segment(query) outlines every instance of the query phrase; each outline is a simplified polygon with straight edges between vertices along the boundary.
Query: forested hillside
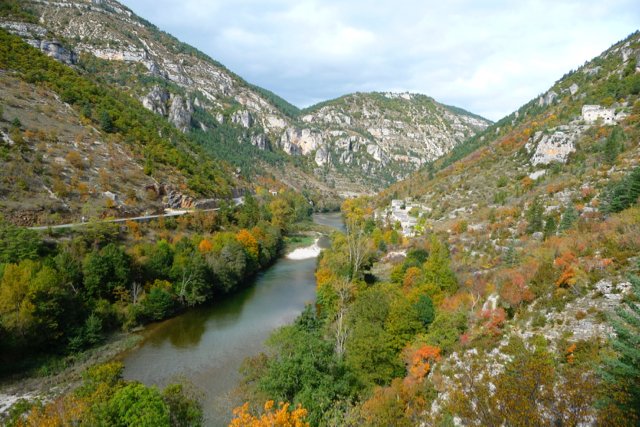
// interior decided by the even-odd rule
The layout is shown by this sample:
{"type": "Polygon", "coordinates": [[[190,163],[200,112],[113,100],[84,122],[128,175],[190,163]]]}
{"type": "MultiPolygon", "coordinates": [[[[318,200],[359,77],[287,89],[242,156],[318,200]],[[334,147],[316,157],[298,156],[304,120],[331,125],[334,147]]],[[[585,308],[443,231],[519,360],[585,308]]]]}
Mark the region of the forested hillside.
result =
{"type": "Polygon", "coordinates": [[[640,35],[635,33],[561,79],[550,90],[415,175],[376,196],[345,201],[342,209],[348,232],[332,234],[332,246],[318,257],[316,306],[311,306],[292,324],[273,332],[265,353],[246,361],[239,393],[247,403],[241,411],[257,416],[264,401],[283,401],[307,409],[306,421],[312,426],[335,425],[371,426],[390,425],[476,426],[497,425],[638,425],[639,373],[640,223],[640,35]]]}
{"type": "Polygon", "coordinates": [[[143,107],[172,123],[192,145],[199,147],[215,161],[223,162],[239,170],[242,177],[248,180],[273,175],[290,186],[346,195],[367,194],[383,189],[407,176],[408,172],[448,151],[488,125],[489,121],[454,107],[446,107],[423,95],[413,94],[355,94],[308,109],[304,112],[268,90],[249,83],[206,54],[181,42],[114,0],[95,2],[84,0],[68,4],[24,0],[10,2],[2,9],[1,26],[51,57],[78,71],[81,75],[141,101],[143,107]]]}

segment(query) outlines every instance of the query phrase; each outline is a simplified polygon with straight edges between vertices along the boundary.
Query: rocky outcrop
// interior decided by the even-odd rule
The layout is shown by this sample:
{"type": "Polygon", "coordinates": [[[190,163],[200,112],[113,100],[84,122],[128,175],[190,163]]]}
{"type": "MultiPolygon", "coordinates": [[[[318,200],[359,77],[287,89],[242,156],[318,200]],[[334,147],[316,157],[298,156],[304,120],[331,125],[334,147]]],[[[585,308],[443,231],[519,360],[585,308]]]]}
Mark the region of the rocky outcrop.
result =
{"type": "Polygon", "coordinates": [[[569,90],[572,96],[576,94],[579,89],[579,86],[575,83],[573,83],[569,88],[569,90]]]}
{"type": "Polygon", "coordinates": [[[33,46],[40,50],[46,55],[60,62],[67,64],[73,64],[77,61],[77,57],[75,53],[71,50],[62,47],[58,41],[36,40],[27,40],[28,43],[33,46]]]}
{"type": "Polygon", "coordinates": [[[565,163],[569,154],[575,151],[574,141],[576,136],[575,133],[556,132],[550,135],[540,132],[536,132],[531,141],[524,145],[528,152],[534,151],[531,161],[531,165],[548,164],[555,161],[565,163]]]}
{"type": "Polygon", "coordinates": [[[373,144],[369,144],[368,146],[367,144],[367,152],[377,161],[381,162],[383,159],[383,153],[381,149],[378,145],[373,144]]]}
{"type": "Polygon", "coordinates": [[[185,133],[189,130],[191,123],[191,114],[194,112],[193,107],[189,99],[184,100],[180,95],[172,95],[172,101],[169,113],[169,117],[168,120],[176,126],[181,132],[185,133]]]}
{"type": "Polygon", "coordinates": [[[190,209],[194,207],[194,201],[192,198],[174,190],[168,192],[164,206],[169,209],[190,209]]]}
{"type": "Polygon", "coordinates": [[[326,145],[324,145],[318,149],[315,156],[315,161],[318,166],[322,166],[326,164],[330,164],[331,162],[331,156],[329,151],[326,145]]]}
{"type": "Polygon", "coordinates": [[[538,103],[539,106],[548,106],[552,104],[554,100],[558,97],[558,93],[552,90],[550,90],[544,95],[539,98],[538,103]]]}
{"type": "Polygon", "coordinates": [[[251,136],[250,141],[252,145],[257,147],[262,150],[264,150],[268,149],[268,141],[266,135],[262,133],[259,134],[251,136]]]}
{"type": "Polygon", "coordinates": [[[251,127],[253,123],[253,118],[251,114],[246,110],[239,110],[231,115],[231,122],[235,124],[239,124],[247,129],[251,127]]]}
{"type": "Polygon", "coordinates": [[[90,52],[95,56],[102,59],[120,61],[137,62],[149,59],[148,58],[147,53],[143,50],[127,50],[105,49],[91,49],[90,52]]]}
{"type": "Polygon", "coordinates": [[[158,85],[156,85],[147,95],[143,96],[139,99],[143,106],[147,109],[159,115],[166,116],[168,112],[167,103],[170,98],[169,92],[165,89],[158,85]]]}
{"type": "Polygon", "coordinates": [[[306,155],[319,148],[323,144],[326,137],[328,136],[322,132],[314,132],[309,129],[302,130],[296,127],[289,127],[282,136],[280,142],[280,147],[286,147],[297,146],[301,154],[306,155]]]}

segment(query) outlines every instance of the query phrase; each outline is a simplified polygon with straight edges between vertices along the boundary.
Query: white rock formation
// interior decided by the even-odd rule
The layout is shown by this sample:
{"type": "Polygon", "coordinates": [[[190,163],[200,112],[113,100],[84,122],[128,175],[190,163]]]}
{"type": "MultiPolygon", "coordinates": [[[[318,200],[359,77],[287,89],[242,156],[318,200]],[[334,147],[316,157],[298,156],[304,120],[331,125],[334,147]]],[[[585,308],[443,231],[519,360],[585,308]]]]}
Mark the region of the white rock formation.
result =
{"type": "Polygon", "coordinates": [[[304,156],[319,148],[324,142],[327,136],[324,132],[314,132],[309,129],[304,129],[302,130],[294,126],[287,129],[283,134],[280,141],[281,147],[293,145],[299,147],[300,151],[304,156]]]}
{"type": "Polygon", "coordinates": [[[168,120],[176,126],[181,132],[185,133],[189,130],[191,122],[191,113],[193,113],[193,107],[189,99],[184,100],[180,95],[171,95],[172,103],[170,108],[168,120]]]}
{"type": "Polygon", "coordinates": [[[531,141],[524,145],[528,152],[532,152],[534,145],[538,144],[530,161],[534,166],[540,164],[548,164],[554,161],[565,163],[569,154],[575,151],[574,141],[576,137],[574,133],[557,132],[550,135],[543,135],[542,132],[536,132],[531,141]]]}
{"type": "Polygon", "coordinates": [[[266,150],[268,147],[268,141],[266,135],[262,133],[259,134],[251,136],[250,140],[251,144],[259,148],[259,149],[266,150]]]}
{"type": "Polygon", "coordinates": [[[34,47],[40,50],[46,55],[60,62],[67,64],[73,64],[77,61],[76,53],[63,47],[56,41],[38,40],[34,40],[28,39],[27,42],[34,47]]]}
{"type": "Polygon", "coordinates": [[[318,166],[322,166],[326,164],[330,164],[331,162],[331,157],[330,152],[327,147],[328,146],[324,145],[317,150],[315,157],[315,161],[318,166]]]}
{"type": "Polygon", "coordinates": [[[539,106],[547,105],[545,106],[551,105],[551,104],[558,95],[555,91],[551,90],[539,98],[538,103],[539,106]]]}
{"type": "Polygon", "coordinates": [[[249,111],[245,110],[238,110],[232,114],[231,118],[231,122],[235,124],[239,124],[246,128],[250,128],[253,123],[253,118],[249,111]]]}
{"type": "Polygon", "coordinates": [[[170,98],[168,91],[157,84],[147,95],[143,96],[139,99],[142,104],[146,109],[150,110],[156,114],[166,116],[168,112],[167,107],[167,103],[170,98]]]}

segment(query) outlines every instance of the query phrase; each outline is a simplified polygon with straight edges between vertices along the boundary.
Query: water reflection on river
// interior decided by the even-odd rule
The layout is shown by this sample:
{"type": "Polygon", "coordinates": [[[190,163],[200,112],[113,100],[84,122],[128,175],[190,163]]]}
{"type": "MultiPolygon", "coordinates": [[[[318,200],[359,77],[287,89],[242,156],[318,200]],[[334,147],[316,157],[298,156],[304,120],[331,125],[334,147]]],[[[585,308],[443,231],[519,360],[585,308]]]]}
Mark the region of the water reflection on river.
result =
{"type": "MultiPolygon", "coordinates": [[[[125,367],[124,377],[128,380],[138,380],[148,385],[155,384],[163,386],[174,377],[180,375],[188,379],[205,394],[204,404],[209,426],[220,426],[228,424],[232,404],[228,399],[228,393],[235,388],[240,377],[238,368],[246,357],[258,354],[263,348],[263,343],[273,329],[291,322],[304,308],[305,302],[315,300],[315,258],[296,260],[283,258],[256,278],[255,284],[246,290],[203,306],[194,308],[175,318],[149,326],[145,332],[146,339],[143,344],[122,356],[125,367]]],[[[314,220],[319,223],[342,228],[340,213],[314,215],[314,220]]]]}

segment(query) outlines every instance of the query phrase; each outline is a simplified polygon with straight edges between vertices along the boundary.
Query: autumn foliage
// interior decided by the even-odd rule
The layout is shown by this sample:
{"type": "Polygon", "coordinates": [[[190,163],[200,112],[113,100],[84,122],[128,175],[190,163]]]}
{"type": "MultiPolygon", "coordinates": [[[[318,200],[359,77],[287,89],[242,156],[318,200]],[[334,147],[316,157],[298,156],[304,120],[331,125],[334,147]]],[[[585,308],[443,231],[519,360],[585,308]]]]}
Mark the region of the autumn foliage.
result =
{"type": "Polygon", "coordinates": [[[264,408],[265,413],[259,416],[253,415],[249,412],[249,404],[247,403],[240,407],[236,408],[233,412],[234,418],[229,425],[229,427],[308,427],[310,423],[303,421],[307,414],[307,410],[300,405],[290,413],[288,403],[280,403],[278,408],[274,410],[274,401],[266,401],[264,408]]]}

